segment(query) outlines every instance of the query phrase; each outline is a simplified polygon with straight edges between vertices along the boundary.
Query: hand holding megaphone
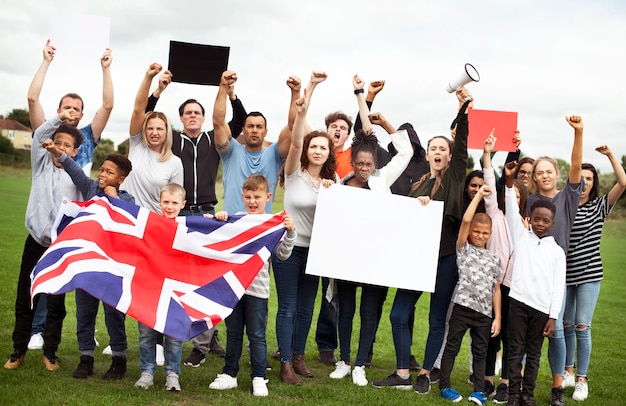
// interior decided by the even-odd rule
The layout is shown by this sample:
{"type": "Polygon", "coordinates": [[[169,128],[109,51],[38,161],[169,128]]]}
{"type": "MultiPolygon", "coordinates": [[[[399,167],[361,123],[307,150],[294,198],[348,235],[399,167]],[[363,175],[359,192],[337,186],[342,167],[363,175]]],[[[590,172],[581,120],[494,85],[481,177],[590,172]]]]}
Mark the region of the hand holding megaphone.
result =
{"type": "Polygon", "coordinates": [[[481,79],[476,69],[471,64],[467,63],[464,66],[464,72],[460,75],[454,80],[449,82],[445,90],[449,93],[455,92],[458,88],[463,86],[471,82],[477,82],[481,79]]]}

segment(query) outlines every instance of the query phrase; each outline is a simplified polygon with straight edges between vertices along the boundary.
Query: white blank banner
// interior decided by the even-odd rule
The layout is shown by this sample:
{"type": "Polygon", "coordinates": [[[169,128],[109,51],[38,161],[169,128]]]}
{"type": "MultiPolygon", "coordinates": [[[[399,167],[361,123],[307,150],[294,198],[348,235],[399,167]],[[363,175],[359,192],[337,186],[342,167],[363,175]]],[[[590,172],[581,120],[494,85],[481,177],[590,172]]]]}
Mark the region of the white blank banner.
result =
{"type": "Polygon", "coordinates": [[[435,285],[444,202],[434,201],[423,207],[417,199],[341,185],[335,185],[327,189],[320,187],[307,264],[306,273],[338,279],[433,293],[435,285]]]}

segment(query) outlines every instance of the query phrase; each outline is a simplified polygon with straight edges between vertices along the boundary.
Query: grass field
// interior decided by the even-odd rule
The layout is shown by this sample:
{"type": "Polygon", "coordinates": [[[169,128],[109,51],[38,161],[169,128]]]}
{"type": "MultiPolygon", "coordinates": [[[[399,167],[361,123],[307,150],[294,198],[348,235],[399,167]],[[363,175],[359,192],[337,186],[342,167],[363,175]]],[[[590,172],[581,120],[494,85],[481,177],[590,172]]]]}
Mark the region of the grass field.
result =
{"type": "MultiPolygon", "coordinates": [[[[132,387],[139,374],[137,323],[132,319],[127,320],[129,372],[123,380],[115,382],[100,380],[111,360],[99,352],[108,342],[103,316],[99,316],[97,337],[101,345],[97,350],[94,376],[86,380],[77,380],[71,375],[78,362],[79,352],[77,347],[74,296],[71,292],[66,300],[68,314],[65,320],[62,343],[58,353],[62,368],[58,373],[46,372],[41,359],[41,351],[29,351],[25,364],[18,371],[0,370],[0,404],[99,405],[193,405],[198,404],[241,405],[252,404],[282,405],[294,403],[313,405],[382,405],[411,404],[444,405],[449,403],[440,399],[436,384],[428,395],[421,395],[408,391],[356,387],[349,378],[338,381],[327,378],[333,368],[317,362],[313,325],[307,347],[306,361],[316,377],[296,387],[282,383],[278,377],[278,362],[271,360],[275,368],[268,374],[270,397],[263,399],[254,398],[250,393],[251,386],[247,355],[242,356],[238,390],[212,391],[207,386],[222,369],[223,359],[209,355],[205,364],[199,368],[181,367],[182,393],[165,392],[162,370],[158,370],[154,387],[147,391],[132,387]]],[[[626,253],[624,242],[626,235],[626,222],[613,220],[606,223],[602,245],[606,276],[593,322],[593,352],[589,372],[590,398],[583,404],[604,406],[625,404],[626,346],[623,335],[626,330],[626,253]]],[[[27,234],[24,228],[24,215],[30,184],[30,171],[0,167],[0,354],[6,359],[12,351],[11,333],[13,328],[15,290],[24,240],[27,234]]],[[[382,379],[394,370],[395,356],[388,317],[384,315],[376,340],[373,367],[367,370],[368,379],[382,379]]],[[[426,295],[417,305],[413,352],[420,361],[423,355],[427,326],[428,299],[426,295]]],[[[469,373],[467,345],[463,345],[452,378],[452,384],[466,399],[472,388],[466,382],[469,373]]],[[[548,405],[551,381],[545,344],[536,393],[537,405],[548,405]]],[[[269,352],[276,349],[275,329],[276,295],[272,292],[267,335],[269,352]]],[[[393,294],[392,290],[385,305],[385,315],[389,314],[393,294]]],[[[567,404],[575,404],[571,399],[572,389],[567,389],[567,404]]],[[[275,209],[281,209],[281,193],[278,193],[275,209]]],[[[192,346],[186,342],[183,356],[187,355],[192,346]]],[[[220,325],[220,337],[225,337],[225,327],[220,325]]],[[[356,351],[356,337],[353,341],[353,356],[356,351]]],[[[355,331],[358,331],[358,315],[355,319],[355,331]]]]}

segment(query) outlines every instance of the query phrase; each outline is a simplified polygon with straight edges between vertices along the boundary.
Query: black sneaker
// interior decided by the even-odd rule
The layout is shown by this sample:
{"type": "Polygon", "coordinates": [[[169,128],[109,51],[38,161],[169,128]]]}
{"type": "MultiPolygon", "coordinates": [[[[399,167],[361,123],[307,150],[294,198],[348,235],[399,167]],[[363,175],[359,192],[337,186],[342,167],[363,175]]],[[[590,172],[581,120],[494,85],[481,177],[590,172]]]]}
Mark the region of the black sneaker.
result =
{"type": "Polygon", "coordinates": [[[411,355],[410,358],[409,365],[409,369],[412,371],[416,371],[416,372],[420,371],[421,367],[421,366],[417,360],[416,359],[414,355],[411,355]]]}
{"type": "Polygon", "coordinates": [[[125,375],[127,369],[126,362],[126,357],[122,356],[112,356],[112,362],[110,367],[103,376],[103,380],[118,380],[122,379],[125,375]]]}
{"type": "Polygon", "coordinates": [[[209,345],[209,350],[216,355],[220,356],[221,357],[225,357],[225,351],[220,345],[217,336],[217,334],[214,334],[209,345]]]}
{"type": "Polygon", "coordinates": [[[551,401],[550,405],[553,406],[563,406],[565,405],[564,394],[564,390],[561,386],[557,388],[552,388],[551,397],[551,401]]]}
{"type": "Polygon", "coordinates": [[[73,373],[73,377],[81,379],[85,379],[89,376],[93,374],[94,357],[87,355],[80,355],[80,361],[76,369],[73,373]]]}
{"type": "Polygon", "coordinates": [[[518,403],[522,406],[536,406],[536,404],[534,398],[528,394],[522,393],[520,402],[518,403]]]}
{"type": "Polygon", "coordinates": [[[490,397],[494,395],[495,391],[495,389],[494,384],[487,380],[485,380],[484,385],[484,393],[486,397],[490,397]]]}
{"type": "Polygon", "coordinates": [[[513,394],[515,395],[511,395],[507,401],[507,406],[519,406],[521,405],[520,401],[520,397],[519,394],[513,394]]]}
{"type": "Polygon", "coordinates": [[[385,378],[385,379],[373,381],[372,385],[377,388],[389,387],[398,389],[409,390],[412,388],[412,381],[411,377],[405,379],[400,377],[394,371],[394,373],[385,378]]]}
{"type": "Polygon", "coordinates": [[[184,361],[184,365],[187,366],[195,368],[198,367],[206,361],[205,356],[201,351],[195,348],[194,347],[192,351],[190,354],[184,361]]]}
{"type": "MultiPolygon", "coordinates": [[[[424,374],[421,374],[416,377],[415,385],[413,386],[413,390],[418,393],[421,394],[425,394],[429,393],[430,389],[431,380],[428,375],[424,374]]],[[[432,375],[432,370],[431,373],[432,375]]]]}
{"type": "Polygon", "coordinates": [[[507,403],[508,399],[509,399],[508,392],[508,385],[503,383],[502,383],[497,386],[496,392],[493,398],[493,402],[498,404],[502,404],[507,403]]]}
{"type": "Polygon", "coordinates": [[[436,383],[439,381],[440,377],[440,369],[438,368],[432,368],[431,372],[430,373],[430,382],[432,383],[436,383]]]}

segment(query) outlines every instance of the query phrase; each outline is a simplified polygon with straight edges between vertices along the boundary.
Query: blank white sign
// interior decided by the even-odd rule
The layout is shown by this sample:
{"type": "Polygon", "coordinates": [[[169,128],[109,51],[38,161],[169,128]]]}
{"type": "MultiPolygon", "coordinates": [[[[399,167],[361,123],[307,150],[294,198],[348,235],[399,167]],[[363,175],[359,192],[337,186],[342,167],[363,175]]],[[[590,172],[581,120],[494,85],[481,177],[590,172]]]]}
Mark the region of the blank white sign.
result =
{"type": "Polygon", "coordinates": [[[444,202],[434,201],[423,207],[417,199],[341,185],[335,185],[329,188],[320,188],[307,263],[306,273],[338,279],[433,293],[435,285],[444,202]]]}

